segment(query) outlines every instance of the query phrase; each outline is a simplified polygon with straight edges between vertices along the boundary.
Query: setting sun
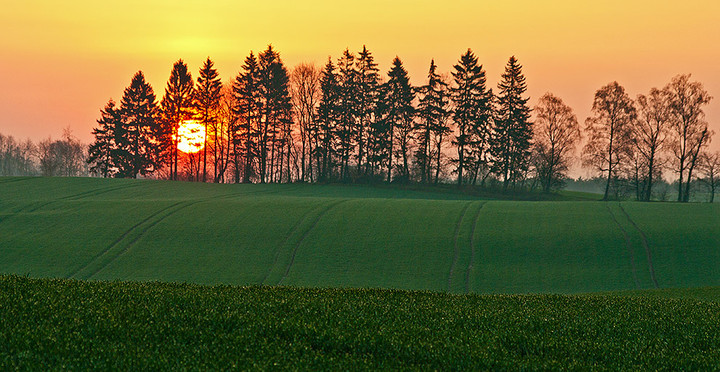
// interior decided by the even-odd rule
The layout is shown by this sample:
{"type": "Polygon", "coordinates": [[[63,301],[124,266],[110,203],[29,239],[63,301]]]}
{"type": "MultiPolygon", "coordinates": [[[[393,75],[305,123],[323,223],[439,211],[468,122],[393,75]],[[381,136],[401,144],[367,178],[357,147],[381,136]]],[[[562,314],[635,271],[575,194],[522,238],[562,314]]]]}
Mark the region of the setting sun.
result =
{"type": "Polygon", "coordinates": [[[205,130],[202,124],[194,120],[187,120],[180,123],[178,130],[178,149],[185,153],[196,153],[202,150],[203,148],[205,137],[205,130]]]}

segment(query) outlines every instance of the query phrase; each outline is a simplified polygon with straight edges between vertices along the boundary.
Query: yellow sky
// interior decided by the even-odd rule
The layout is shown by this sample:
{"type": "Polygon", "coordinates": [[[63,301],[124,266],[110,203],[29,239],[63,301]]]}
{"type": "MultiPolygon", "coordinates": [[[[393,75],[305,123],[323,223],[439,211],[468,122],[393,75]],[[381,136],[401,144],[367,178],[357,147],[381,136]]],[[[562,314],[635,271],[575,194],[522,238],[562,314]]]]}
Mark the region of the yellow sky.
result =
{"type": "Polygon", "coordinates": [[[289,66],[307,61],[323,64],[329,54],[337,58],[346,47],[358,52],[364,43],[372,51],[385,74],[395,54],[403,60],[415,85],[423,83],[431,57],[435,59],[441,70],[448,73],[462,52],[472,47],[487,71],[491,86],[495,85],[509,56],[514,54],[524,66],[532,102],[547,90],[557,94],[575,109],[581,122],[588,115],[595,89],[616,79],[634,96],[665,84],[676,74],[691,73],[716,98],[707,109],[708,119],[718,135],[714,147],[720,145],[720,1],[544,1],[532,0],[510,1],[309,1],[10,1],[3,4],[0,18],[0,133],[38,140],[50,135],[57,138],[68,125],[77,136],[88,143],[100,109],[110,97],[118,100],[136,70],[143,70],[160,97],[174,61],[183,57],[195,75],[204,57],[211,56],[224,80],[235,76],[249,50],[259,51],[271,42],[289,66]]]}

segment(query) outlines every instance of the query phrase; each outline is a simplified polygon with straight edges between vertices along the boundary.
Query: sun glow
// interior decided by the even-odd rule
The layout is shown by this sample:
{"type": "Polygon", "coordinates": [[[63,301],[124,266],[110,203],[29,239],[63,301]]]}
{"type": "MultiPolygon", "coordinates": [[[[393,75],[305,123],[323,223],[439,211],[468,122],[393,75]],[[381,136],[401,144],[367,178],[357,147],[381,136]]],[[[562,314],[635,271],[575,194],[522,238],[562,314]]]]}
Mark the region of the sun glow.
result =
{"type": "Polygon", "coordinates": [[[202,124],[194,120],[187,120],[182,122],[181,122],[178,128],[178,142],[177,146],[178,150],[188,154],[200,152],[203,148],[205,139],[205,129],[202,124]]]}

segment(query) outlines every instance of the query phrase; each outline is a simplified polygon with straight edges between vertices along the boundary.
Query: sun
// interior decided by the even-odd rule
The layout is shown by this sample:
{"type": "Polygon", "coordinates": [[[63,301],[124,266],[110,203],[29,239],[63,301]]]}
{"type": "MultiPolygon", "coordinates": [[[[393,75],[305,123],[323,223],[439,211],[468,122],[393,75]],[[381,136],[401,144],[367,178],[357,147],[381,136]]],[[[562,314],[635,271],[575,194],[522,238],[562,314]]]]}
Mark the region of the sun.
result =
{"type": "Polygon", "coordinates": [[[181,122],[178,129],[178,142],[177,149],[185,153],[197,153],[203,149],[205,138],[205,129],[202,124],[194,120],[186,120],[181,122]]]}

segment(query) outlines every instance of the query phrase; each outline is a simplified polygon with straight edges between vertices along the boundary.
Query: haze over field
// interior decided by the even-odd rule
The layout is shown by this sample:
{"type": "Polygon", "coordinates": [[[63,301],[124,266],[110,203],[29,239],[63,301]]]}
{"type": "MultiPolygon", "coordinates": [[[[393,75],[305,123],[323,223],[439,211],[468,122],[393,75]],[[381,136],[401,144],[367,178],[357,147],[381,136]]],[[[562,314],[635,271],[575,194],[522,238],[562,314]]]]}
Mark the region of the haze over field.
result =
{"type": "MultiPolygon", "coordinates": [[[[426,1],[397,1],[391,6],[382,1],[345,4],[340,8],[332,1],[279,1],[268,3],[221,1],[211,2],[130,1],[120,4],[86,1],[29,1],[4,3],[0,18],[0,55],[0,113],[0,133],[37,140],[50,136],[59,137],[68,125],[83,142],[92,142],[91,131],[105,102],[110,98],[118,99],[133,73],[141,69],[160,96],[174,61],[182,57],[194,73],[206,57],[212,57],[224,81],[234,78],[249,50],[260,51],[272,42],[288,66],[313,61],[322,66],[329,55],[336,59],[345,48],[356,51],[367,45],[373,52],[384,76],[395,54],[403,59],[414,85],[423,84],[430,59],[435,58],[441,72],[447,72],[468,47],[473,49],[486,69],[490,86],[496,86],[509,55],[517,56],[524,69],[532,105],[547,90],[564,99],[573,108],[582,122],[589,114],[595,90],[616,79],[633,96],[664,85],[676,74],[693,73],[693,79],[704,83],[711,96],[720,95],[720,24],[716,20],[720,5],[711,1],[635,1],[631,3],[616,1],[589,4],[570,1],[521,1],[511,3],[460,1],[437,3],[426,1]]],[[[715,99],[705,110],[711,128],[720,133],[720,105],[715,99]]],[[[710,148],[720,149],[718,140],[710,148]]]]}

